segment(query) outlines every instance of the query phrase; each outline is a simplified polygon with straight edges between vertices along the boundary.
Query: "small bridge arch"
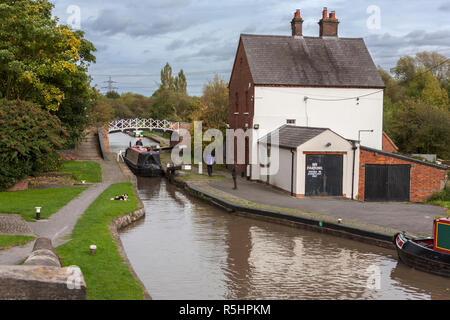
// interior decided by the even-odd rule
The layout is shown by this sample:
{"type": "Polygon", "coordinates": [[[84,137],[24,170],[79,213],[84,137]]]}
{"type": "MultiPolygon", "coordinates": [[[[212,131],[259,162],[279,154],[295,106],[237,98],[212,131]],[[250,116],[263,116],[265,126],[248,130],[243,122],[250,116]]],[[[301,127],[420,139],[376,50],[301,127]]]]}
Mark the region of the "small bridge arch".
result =
{"type": "Polygon", "coordinates": [[[141,130],[146,129],[151,131],[156,129],[157,130],[175,132],[179,132],[180,127],[180,123],[167,120],[150,119],[143,119],[138,118],[134,119],[121,119],[110,121],[109,126],[108,133],[118,132],[122,132],[128,130],[141,130]]]}

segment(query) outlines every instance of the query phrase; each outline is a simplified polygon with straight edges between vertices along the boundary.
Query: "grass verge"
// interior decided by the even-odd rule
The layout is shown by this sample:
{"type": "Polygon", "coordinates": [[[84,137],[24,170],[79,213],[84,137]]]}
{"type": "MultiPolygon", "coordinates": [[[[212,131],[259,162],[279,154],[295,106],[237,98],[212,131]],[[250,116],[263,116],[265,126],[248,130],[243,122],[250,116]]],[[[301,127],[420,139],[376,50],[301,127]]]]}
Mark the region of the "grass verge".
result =
{"type": "Polygon", "coordinates": [[[131,183],[121,183],[112,185],[99,196],[90,206],[78,221],[72,233],[72,240],[56,249],[62,261],[65,266],[76,265],[81,268],[87,285],[87,298],[91,300],[142,300],[144,297],[141,285],[133,276],[120,254],[116,243],[109,229],[109,224],[116,218],[138,209],[139,204],[131,183]],[[111,198],[128,192],[129,197],[127,201],[112,201],[111,198]],[[89,247],[92,243],[98,247],[95,255],[89,255],[89,247]]]}
{"type": "Polygon", "coordinates": [[[0,192],[0,213],[11,213],[20,214],[25,221],[35,221],[36,211],[35,207],[41,207],[41,219],[47,219],[53,214],[76,197],[82,192],[88,188],[82,186],[78,187],[63,188],[49,189],[43,189],[9,192],[0,192]]]}
{"type": "Polygon", "coordinates": [[[70,160],[64,160],[60,169],[59,172],[72,174],[75,179],[80,182],[84,179],[86,182],[93,183],[102,182],[102,171],[101,166],[98,162],[84,161],[85,162],[70,160]]]}
{"type": "Polygon", "coordinates": [[[14,235],[0,235],[0,250],[7,249],[16,246],[20,246],[25,244],[31,241],[36,237],[32,236],[14,235]]]}

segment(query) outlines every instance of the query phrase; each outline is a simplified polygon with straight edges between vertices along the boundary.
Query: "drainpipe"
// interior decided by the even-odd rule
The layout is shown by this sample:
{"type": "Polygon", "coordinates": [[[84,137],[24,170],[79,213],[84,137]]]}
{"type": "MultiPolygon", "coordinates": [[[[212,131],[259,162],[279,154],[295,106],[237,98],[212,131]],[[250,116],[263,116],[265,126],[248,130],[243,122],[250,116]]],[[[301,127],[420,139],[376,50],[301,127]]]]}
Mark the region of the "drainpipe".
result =
{"type": "Polygon", "coordinates": [[[291,196],[294,196],[294,162],[295,158],[294,157],[295,154],[294,149],[291,149],[292,160],[291,177],[291,196]]]}
{"type": "Polygon", "coordinates": [[[355,141],[352,141],[353,159],[352,177],[352,190],[351,199],[354,200],[354,185],[355,167],[355,163],[356,151],[358,148],[355,141]]]}

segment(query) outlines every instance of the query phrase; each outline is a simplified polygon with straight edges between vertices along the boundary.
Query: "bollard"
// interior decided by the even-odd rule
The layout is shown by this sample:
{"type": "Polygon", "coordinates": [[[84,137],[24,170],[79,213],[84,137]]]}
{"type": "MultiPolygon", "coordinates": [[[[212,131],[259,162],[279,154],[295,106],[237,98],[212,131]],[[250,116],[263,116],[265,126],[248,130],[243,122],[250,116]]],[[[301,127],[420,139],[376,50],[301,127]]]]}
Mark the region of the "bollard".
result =
{"type": "Polygon", "coordinates": [[[198,174],[203,174],[202,169],[203,169],[202,166],[202,162],[199,162],[198,167],[198,174]]]}
{"type": "Polygon", "coordinates": [[[42,207],[35,207],[36,209],[36,220],[40,220],[40,211],[42,207]]]}

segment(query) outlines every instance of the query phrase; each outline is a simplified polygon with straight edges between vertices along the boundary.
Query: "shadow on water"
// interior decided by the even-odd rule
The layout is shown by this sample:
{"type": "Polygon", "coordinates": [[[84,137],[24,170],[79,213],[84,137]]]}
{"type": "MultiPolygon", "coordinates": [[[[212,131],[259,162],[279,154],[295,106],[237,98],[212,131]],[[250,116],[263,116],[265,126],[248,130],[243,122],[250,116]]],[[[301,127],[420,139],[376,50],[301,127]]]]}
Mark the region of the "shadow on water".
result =
{"type": "Polygon", "coordinates": [[[138,178],[139,194],[146,208],[146,219],[120,234],[130,262],[154,299],[450,299],[450,280],[413,270],[397,262],[396,252],[345,239],[230,214],[184,193],[161,178],[138,178]],[[376,275],[378,269],[380,275],[379,290],[371,277],[376,275]]]}

